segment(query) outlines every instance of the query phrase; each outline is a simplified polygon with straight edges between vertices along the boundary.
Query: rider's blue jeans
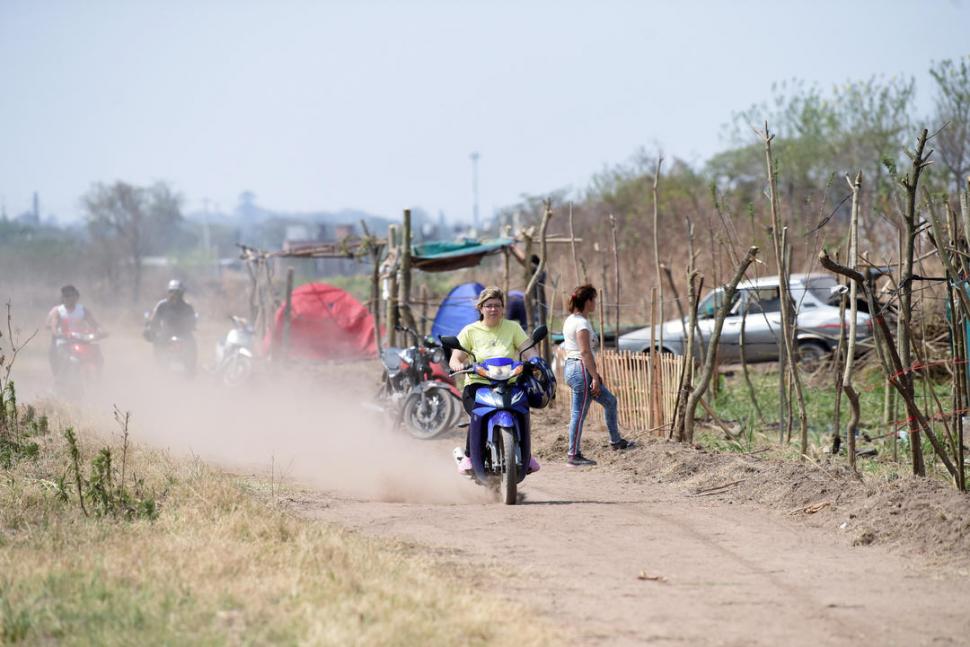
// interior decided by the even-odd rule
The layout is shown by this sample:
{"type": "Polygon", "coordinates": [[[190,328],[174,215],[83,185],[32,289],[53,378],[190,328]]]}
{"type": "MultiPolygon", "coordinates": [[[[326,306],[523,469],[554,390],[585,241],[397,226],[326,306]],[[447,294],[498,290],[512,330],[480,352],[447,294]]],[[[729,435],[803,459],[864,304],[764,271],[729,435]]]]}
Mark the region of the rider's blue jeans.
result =
{"type": "Polygon", "coordinates": [[[615,397],[605,386],[601,385],[599,395],[594,396],[590,390],[591,378],[580,359],[567,359],[565,366],[564,377],[572,392],[571,416],[568,431],[569,443],[568,456],[574,456],[580,452],[580,445],[584,423],[592,401],[596,401],[604,407],[607,429],[612,443],[618,443],[621,439],[618,429],[617,420],[617,401],[615,397]]]}

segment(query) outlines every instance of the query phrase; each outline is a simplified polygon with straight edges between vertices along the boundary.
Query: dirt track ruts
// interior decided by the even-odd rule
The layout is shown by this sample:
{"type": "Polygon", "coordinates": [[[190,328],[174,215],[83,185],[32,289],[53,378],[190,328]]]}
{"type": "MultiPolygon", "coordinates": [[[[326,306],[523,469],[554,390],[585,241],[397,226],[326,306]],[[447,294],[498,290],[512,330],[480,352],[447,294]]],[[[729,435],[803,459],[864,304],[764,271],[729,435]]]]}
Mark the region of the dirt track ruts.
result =
{"type": "Polygon", "coordinates": [[[376,535],[402,539],[449,553],[464,569],[464,575],[528,605],[561,625],[564,636],[582,644],[800,645],[948,645],[970,644],[970,578],[920,566],[882,546],[850,547],[821,530],[791,521],[758,507],[687,497],[673,486],[621,483],[613,473],[549,464],[527,480],[523,505],[390,503],[319,492],[295,504],[301,513],[376,535]],[[639,579],[641,573],[661,580],[639,579]]]}

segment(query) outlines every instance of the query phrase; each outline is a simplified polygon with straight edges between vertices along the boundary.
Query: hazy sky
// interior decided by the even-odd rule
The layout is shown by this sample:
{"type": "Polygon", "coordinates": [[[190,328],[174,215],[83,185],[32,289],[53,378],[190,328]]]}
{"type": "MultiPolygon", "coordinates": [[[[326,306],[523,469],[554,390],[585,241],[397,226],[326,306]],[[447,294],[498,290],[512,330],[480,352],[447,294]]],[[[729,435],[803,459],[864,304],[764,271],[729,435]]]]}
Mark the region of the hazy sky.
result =
{"type": "Polygon", "coordinates": [[[78,214],[78,198],[94,181],[171,181],[194,210],[207,198],[226,210],[234,207],[240,190],[251,189],[265,207],[290,210],[357,208],[392,216],[408,205],[469,219],[472,204],[470,152],[480,151],[480,201],[482,214],[517,200],[520,194],[582,186],[605,165],[625,161],[642,145],[698,163],[723,146],[722,128],[734,112],[769,96],[771,82],[796,77],[827,85],[877,74],[916,75],[921,107],[930,106],[929,61],[970,54],[970,3],[962,0],[854,1],[500,2],[423,1],[405,2],[90,1],[0,0],[0,194],[11,216],[28,208],[33,190],[41,192],[42,211],[67,219],[78,214]]]}

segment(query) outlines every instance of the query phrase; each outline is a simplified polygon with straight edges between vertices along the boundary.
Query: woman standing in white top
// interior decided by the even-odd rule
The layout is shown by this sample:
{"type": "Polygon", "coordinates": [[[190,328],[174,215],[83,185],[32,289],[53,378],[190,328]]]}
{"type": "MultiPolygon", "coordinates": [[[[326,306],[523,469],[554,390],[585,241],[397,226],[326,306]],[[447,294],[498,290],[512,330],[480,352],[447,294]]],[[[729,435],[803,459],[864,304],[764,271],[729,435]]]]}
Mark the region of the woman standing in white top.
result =
{"type": "Polygon", "coordinates": [[[570,465],[577,466],[596,465],[594,461],[583,456],[580,450],[583,426],[591,401],[595,401],[603,406],[612,449],[623,450],[633,447],[633,443],[622,438],[619,433],[617,423],[617,402],[615,396],[606,388],[598,371],[593,351],[597,338],[587,315],[596,311],[597,290],[589,284],[577,287],[570,298],[569,307],[571,313],[563,323],[564,347],[566,358],[564,377],[572,392],[572,404],[569,428],[569,444],[567,460],[570,465]]]}

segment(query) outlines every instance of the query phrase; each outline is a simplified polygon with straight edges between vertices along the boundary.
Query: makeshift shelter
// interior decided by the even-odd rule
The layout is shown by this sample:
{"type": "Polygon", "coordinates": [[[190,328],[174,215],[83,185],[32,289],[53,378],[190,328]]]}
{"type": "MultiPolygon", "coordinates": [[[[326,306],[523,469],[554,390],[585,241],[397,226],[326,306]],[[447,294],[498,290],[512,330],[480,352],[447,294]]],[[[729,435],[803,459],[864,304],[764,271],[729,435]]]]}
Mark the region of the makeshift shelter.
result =
{"type": "Polygon", "coordinates": [[[516,240],[509,238],[499,238],[491,241],[480,241],[476,239],[464,239],[458,242],[436,241],[412,246],[411,263],[413,268],[428,272],[441,272],[478,266],[485,256],[497,253],[513,245],[516,240]]]}
{"type": "Polygon", "coordinates": [[[475,303],[480,293],[486,287],[479,283],[468,283],[459,285],[452,289],[441,303],[432,325],[431,334],[436,339],[441,335],[457,335],[465,325],[478,321],[479,313],[475,307],[475,303]]]}
{"type": "Polygon", "coordinates": [[[282,352],[289,358],[313,360],[341,360],[374,357],[377,353],[373,317],[367,308],[344,290],[324,283],[309,283],[292,290],[289,321],[287,325],[286,305],[281,305],[276,312],[272,326],[264,339],[264,347],[275,355],[282,352]]]}

